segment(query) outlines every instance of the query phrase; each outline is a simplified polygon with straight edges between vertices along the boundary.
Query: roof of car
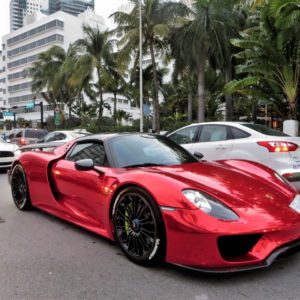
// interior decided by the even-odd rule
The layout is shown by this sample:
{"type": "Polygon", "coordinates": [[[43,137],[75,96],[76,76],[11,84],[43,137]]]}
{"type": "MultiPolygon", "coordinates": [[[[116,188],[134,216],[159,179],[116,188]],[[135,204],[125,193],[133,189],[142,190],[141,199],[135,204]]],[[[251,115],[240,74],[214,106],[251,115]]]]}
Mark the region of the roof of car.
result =
{"type": "Polygon", "coordinates": [[[240,125],[245,124],[251,124],[250,122],[240,121],[214,121],[210,122],[205,122],[193,123],[187,126],[196,125],[203,124],[207,124],[205,125],[213,124],[231,125],[238,124],[240,125]]]}
{"type": "Polygon", "coordinates": [[[77,141],[94,140],[92,139],[105,141],[120,136],[125,136],[140,135],[155,136],[155,134],[141,133],[130,133],[126,132],[128,133],[113,133],[95,134],[89,135],[76,139],[77,141]]]}

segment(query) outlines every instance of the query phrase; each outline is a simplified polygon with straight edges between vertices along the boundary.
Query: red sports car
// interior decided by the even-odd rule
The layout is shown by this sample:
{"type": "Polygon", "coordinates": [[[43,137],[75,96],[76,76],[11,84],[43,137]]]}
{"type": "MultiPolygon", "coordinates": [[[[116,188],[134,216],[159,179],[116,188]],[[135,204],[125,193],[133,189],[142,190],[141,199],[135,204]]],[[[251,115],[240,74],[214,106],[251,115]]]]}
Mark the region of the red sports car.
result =
{"type": "Polygon", "coordinates": [[[11,185],[13,199],[19,210],[26,210],[33,206],[104,236],[112,240],[116,240],[127,257],[135,263],[147,265],[164,260],[170,263],[205,271],[216,272],[227,272],[265,267],[271,264],[275,259],[299,250],[300,244],[300,197],[295,189],[283,178],[267,167],[250,161],[234,160],[211,162],[199,161],[180,146],[163,136],[143,134],[111,134],[86,136],[58,147],[53,151],[29,151],[21,154],[12,166],[11,185]]]}

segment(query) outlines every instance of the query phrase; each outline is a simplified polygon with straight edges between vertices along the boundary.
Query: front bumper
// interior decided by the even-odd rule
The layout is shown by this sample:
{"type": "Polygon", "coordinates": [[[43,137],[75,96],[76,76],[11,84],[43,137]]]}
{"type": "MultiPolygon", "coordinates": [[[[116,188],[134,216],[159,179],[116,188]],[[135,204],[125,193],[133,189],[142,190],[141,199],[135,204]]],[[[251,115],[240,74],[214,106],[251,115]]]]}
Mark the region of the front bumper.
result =
{"type": "MultiPolygon", "coordinates": [[[[288,253],[300,251],[300,216],[298,221],[291,224],[281,225],[265,228],[261,226],[246,224],[246,222],[230,222],[220,221],[203,215],[196,210],[187,210],[179,209],[172,211],[162,211],[166,229],[167,242],[166,261],[173,264],[200,271],[219,273],[233,272],[250,270],[268,267],[277,259],[288,253]],[[259,237],[248,250],[242,253],[237,251],[232,251],[233,255],[229,256],[224,256],[218,242],[222,237],[238,237],[244,238],[248,235],[259,235],[259,237]]],[[[235,250],[237,244],[233,244],[231,249],[235,250]]]]}
{"type": "Polygon", "coordinates": [[[0,169],[6,169],[11,167],[12,163],[13,162],[1,162],[0,165],[0,169]]]}
{"type": "Polygon", "coordinates": [[[178,264],[173,264],[183,268],[188,269],[195,271],[210,273],[230,273],[248,271],[260,269],[268,267],[275,261],[279,259],[290,255],[295,253],[300,252],[300,240],[297,240],[293,242],[282,246],[277,249],[268,256],[267,259],[262,262],[258,264],[242,266],[225,268],[217,268],[213,269],[197,268],[182,265],[178,264]]]}

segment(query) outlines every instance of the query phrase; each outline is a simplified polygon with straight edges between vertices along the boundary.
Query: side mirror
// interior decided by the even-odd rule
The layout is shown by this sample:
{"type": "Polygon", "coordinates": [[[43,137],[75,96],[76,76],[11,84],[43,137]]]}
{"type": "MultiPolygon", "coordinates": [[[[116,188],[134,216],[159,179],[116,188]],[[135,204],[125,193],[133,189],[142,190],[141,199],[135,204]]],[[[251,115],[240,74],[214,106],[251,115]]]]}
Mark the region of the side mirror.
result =
{"type": "Polygon", "coordinates": [[[75,168],[80,171],[89,171],[94,169],[94,163],[92,159],[82,159],[75,162],[75,168]]]}
{"type": "Polygon", "coordinates": [[[204,156],[202,153],[198,152],[194,152],[194,156],[199,160],[201,160],[204,156]]]}

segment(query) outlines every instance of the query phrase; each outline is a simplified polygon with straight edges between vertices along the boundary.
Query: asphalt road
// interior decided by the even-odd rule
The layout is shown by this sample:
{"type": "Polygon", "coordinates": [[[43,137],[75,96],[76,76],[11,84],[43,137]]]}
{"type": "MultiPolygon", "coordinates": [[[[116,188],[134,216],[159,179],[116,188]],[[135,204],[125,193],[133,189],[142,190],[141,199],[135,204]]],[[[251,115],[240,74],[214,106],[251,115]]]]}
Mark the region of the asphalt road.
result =
{"type": "Polygon", "coordinates": [[[0,299],[8,300],[13,299],[149,299],[192,299],[196,300],[233,299],[253,299],[257,300],[266,299],[300,299],[300,254],[278,262],[266,269],[249,272],[223,275],[211,275],[185,270],[169,265],[153,268],[145,268],[137,266],[127,260],[116,245],[103,238],[39,211],[23,212],[17,210],[13,204],[6,176],[3,172],[0,176],[0,299]]]}

